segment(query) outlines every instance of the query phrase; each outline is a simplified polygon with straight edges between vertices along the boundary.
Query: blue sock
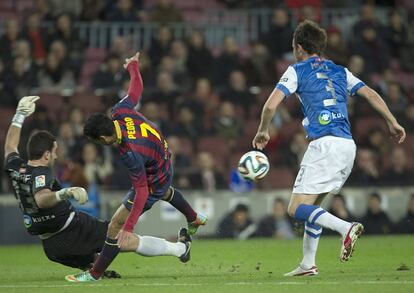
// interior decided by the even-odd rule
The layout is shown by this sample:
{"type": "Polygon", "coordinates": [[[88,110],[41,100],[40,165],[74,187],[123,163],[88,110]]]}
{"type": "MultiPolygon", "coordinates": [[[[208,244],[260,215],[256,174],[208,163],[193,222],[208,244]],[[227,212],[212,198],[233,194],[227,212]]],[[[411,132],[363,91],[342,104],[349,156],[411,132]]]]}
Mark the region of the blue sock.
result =
{"type": "Polygon", "coordinates": [[[309,224],[314,224],[317,219],[323,214],[327,212],[319,206],[312,205],[300,204],[297,208],[295,214],[295,219],[311,223],[309,224]]]}

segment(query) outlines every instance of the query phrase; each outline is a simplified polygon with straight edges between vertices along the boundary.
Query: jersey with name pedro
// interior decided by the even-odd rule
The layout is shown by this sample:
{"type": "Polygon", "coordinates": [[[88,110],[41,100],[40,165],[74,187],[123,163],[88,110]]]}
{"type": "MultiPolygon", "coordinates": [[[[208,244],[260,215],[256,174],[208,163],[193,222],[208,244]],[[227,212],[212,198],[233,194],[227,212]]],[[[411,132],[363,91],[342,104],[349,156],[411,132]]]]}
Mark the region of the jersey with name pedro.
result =
{"type": "Polygon", "coordinates": [[[276,87],[284,93],[286,98],[294,92],[301,102],[301,106],[304,116],[302,123],[307,133],[307,137],[311,139],[316,139],[325,136],[334,136],[348,139],[352,139],[347,108],[347,101],[348,95],[353,96],[365,84],[351,73],[347,68],[336,64],[329,60],[323,59],[319,57],[312,57],[304,61],[296,63],[288,67],[288,68],[281,78],[276,87]]]}
{"type": "Polygon", "coordinates": [[[143,209],[150,194],[164,194],[168,189],[171,184],[172,178],[172,171],[171,154],[168,148],[167,142],[155,124],[150,121],[135,109],[141,97],[143,89],[143,84],[137,60],[129,63],[127,68],[131,77],[130,84],[127,96],[115,105],[112,111],[112,119],[114,124],[117,137],[117,143],[121,158],[128,170],[130,175],[130,179],[135,193],[133,204],[128,218],[124,226],[124,230],[128,231],[132,231],[143,209]]]}

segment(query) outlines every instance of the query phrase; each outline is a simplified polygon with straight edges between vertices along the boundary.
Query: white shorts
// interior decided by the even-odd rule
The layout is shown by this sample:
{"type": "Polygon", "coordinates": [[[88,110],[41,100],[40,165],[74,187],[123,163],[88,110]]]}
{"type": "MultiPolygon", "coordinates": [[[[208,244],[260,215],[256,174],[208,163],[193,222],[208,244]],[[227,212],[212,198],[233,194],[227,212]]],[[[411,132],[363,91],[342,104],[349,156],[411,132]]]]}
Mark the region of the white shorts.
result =
{"type": "Polygon", "coordinates": [[[331,136],[326,136],[310,142],[302,160],[300,169],[296,178],[293,189],[293,193],[298,194],[311,194],[334,193],[338,193],[346,181],[350,174],[353,167],[356,151],[356,146],[354,140],[331,136]]]}

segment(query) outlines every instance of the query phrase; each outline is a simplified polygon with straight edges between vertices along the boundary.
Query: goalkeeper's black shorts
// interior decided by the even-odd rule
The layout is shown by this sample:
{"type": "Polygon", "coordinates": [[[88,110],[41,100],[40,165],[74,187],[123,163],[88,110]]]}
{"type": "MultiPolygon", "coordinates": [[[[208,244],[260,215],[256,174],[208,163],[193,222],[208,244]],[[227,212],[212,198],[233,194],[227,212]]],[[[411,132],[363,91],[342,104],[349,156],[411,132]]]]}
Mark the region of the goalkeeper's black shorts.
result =
{"type": "Polygon", "coordinates": [[[82,212],[77,212],[76,215],[69,226],[63,231],[49,238],[42,241],[45,254],[52,261],[57,262],[70,267],[85,269],[89,268],[94,261],[96,253],[100,252],[105,242],[109,222],[101,221],[96,218],[82,212]]]}

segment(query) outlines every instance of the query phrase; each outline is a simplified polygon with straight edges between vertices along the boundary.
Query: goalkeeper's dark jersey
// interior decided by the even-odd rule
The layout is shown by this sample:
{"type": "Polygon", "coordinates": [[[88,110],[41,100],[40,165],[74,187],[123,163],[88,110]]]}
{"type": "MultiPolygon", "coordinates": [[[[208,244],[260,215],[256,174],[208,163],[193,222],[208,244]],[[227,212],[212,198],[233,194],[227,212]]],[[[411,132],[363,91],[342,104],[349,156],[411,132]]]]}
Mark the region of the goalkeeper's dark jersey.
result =
{"type": "Polygon", "coordinates": [[[34,196],[37,192],[43,189],[49,189],[53,191],[61,190],[61,186],[52,174],[50,168],[46,167],[33,167],[29,165],[22,159],[18,153],[12,153],[7,156],[5,166],[5,170],[11,181],[14,190],[15,196],[19,203],[19,206],[23,214],[23,222],[28,232],[33,235],[52,233],[59,231],[65,224],[68,218],[74,209],[69,201],[61,201],[51,208],[46,209],[42,209],[37,206],[34,196]]]}

